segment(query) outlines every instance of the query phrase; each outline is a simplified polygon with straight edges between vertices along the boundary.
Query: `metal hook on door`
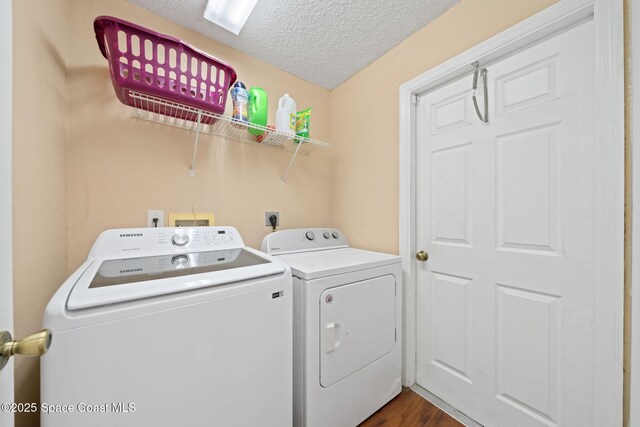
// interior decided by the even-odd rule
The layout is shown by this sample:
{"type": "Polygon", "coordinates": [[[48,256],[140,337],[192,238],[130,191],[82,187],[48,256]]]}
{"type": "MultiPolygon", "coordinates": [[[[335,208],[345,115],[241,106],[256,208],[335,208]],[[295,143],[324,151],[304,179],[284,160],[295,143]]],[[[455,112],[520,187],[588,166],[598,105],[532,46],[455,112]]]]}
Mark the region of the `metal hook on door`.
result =
{"type": "Polygon", "coordinates": [[[487,69],[485,68],[480,69],[478,60],[471,64],[475,69],[473,80],[473,92],[472,97],[476,113],[481,121],[488,124],[488,99],[487,76],[487,69]],[[484,118],[481,113],[478,104],[476,94],[478,83],[478,78],[480,74],[483,80],[484,104],[484,118]]]}

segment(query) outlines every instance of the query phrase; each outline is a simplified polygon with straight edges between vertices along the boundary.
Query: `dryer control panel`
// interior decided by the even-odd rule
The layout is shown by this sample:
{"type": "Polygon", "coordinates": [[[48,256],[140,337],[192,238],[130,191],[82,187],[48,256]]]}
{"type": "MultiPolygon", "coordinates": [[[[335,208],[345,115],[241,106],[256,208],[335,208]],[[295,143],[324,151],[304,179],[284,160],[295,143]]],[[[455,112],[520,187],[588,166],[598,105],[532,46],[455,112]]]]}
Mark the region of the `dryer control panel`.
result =
{"type": "Polygon", "coordinates": [[[100,235],[92,248],[90,256],[103,258],[126,255],[132,257],[139,253],[147,255],[157,253],[176,253],[213,250],[221,250],[243,248],[245,245],[239,233],[234,227],[224,226],[214,226],[210,227],[175,227],[118,229],[108,230],[100,235]]]}
{"type": "Polygon", "coordinates": [[[301,229],[281,230],[272,233],[264,237],[260,250],[272,255],[323,250],[349,247],[348,241],[342,232],[336,229],[328,228],[310,228],[308,229],[301,229]]]}

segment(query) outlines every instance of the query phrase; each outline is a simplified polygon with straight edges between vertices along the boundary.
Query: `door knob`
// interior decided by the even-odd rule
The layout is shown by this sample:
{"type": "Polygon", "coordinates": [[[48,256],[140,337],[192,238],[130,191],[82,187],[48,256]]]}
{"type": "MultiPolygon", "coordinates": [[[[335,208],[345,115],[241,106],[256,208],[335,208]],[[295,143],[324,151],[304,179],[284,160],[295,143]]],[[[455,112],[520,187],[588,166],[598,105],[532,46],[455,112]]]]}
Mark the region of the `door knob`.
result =
{"type": "Polygon", "coordinates": [[[420,251],[416,253],[416,258],[417,260],[422,262],[427,261],[429,257],[427,252],[423,251],[420,251]]]}
{"type": "Polygon", "coordinates": [[[11,356],[16,354],[27,357],[38,357],[44,355],[48,350],[52,341],[52,332],[48,329],[44,329],[21,340],[13,340],[11,334],[7,331],[0,331],[0,370],[5,366],[11,356]]]}

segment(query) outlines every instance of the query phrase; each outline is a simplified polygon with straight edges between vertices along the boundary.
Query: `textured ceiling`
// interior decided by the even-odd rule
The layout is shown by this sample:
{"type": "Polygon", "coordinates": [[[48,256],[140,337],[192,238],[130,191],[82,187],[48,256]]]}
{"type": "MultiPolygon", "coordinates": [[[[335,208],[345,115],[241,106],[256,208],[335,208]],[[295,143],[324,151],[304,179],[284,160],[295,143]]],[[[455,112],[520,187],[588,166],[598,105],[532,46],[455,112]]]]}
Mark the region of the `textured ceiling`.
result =
{"type": "Polygon", "coordinates": [[[333,89],[446,11],[460,0],[259,0],[238,37],[202,18],[207,0],[128,0],[133,3],[177,23],[266,62],[274,66],[327,89],[333,89]]]}

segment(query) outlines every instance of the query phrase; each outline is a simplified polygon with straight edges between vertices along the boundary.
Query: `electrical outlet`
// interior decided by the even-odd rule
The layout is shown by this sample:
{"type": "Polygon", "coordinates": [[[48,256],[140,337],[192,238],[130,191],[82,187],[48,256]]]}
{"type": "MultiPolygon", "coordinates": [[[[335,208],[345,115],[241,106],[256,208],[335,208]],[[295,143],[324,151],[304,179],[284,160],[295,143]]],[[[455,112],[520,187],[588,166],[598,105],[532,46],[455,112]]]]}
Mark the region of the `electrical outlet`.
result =
{"type": "Polygon", "coordinates": [[[272,212],[265,212],[265,225],[271,227],[270,217],[273,215],[277,216],[276,217],[276,226],[278,226],[280,225],[279,218],[280,220],[279,213],[280,212],[274,211],[272,212]]]}
{"type": "Polygon", "coordinates": [[[148,210],[147,217],[147,227],[164,227],[164,211],[162,210],[148,210]],[[153,222],[154,218],[158,218],[157,224],[153,222]]]}

